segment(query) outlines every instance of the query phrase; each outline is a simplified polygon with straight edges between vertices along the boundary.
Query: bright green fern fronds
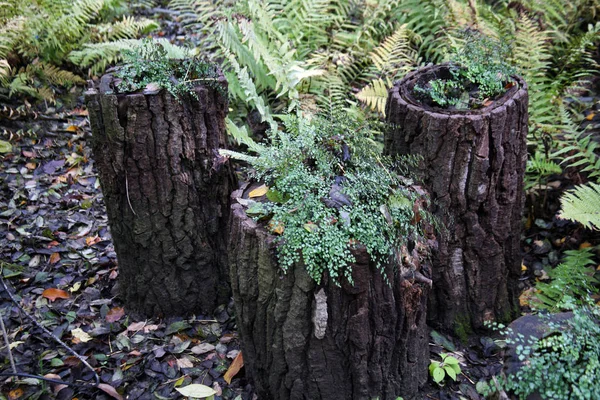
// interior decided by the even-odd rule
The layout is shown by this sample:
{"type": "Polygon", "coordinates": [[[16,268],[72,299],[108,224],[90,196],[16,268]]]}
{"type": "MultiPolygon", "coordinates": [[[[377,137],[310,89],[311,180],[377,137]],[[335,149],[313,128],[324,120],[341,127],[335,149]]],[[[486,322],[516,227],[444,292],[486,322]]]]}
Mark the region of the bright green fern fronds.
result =
{"type": "Polygon", "coordinates": [[[412,33],[407,29],[406,24],[399,26],[396,30],[376,47],[370,54],[372,61],[378,72],[392,80],[402,76],[416,66],[420,64],[420,59],[416,51],[412,46],[411,39],[412,33]]]}
{"type": "Polygon", "coordinates": [[[380,78],[379,78],[372,81],[372,83],[364,87],[360,92],[356,93],[356,97],[362,102],[366,104],[373,110],[377,111],[385,117],[385,108],[388,95],[388,89],[391,85],[380,78]]]}
{"type": "Polygon", "coordinates": [[[585,185],[578,186],[564,194],[561,198],[562,209],[559,215],[560,218],[567,219],[577,222],[590,229],[600,230],[600,185],[590,182],[585,185]]]}
{"type": "MultiPolygon", "coordinates": [[[[142,41],[137,39],[123,39],[112,42],[89,44],[85,45],[82,50],[70,52],[69,61],[83,68],[89,68],[92,75],[103,71],[109,65],[114,64],[121,60],[123,52],[133,50],[141,45],[142,41]]],[[[166,39],[162,38],[153,40],[161,45],[166,52],[168,58],[175,59],[181,59],[188,58],[194,55],[192,50],[172,44],[166,39]]]]}
{"type": "Polygon", "coordinates": [[[256,153],[260,153],[264,150],[264,146],[258,143],[251,138],[246,126],[239,127],[232,121],[228,118],[225,119],[228,134],[240,145],[246,145],[248,148],[248,150],[256,153]]]}
{"type": "Polygon", "coordinates": [[[568,309],[572,309],[578,303],[582,305],[588,303],[590,295],[599,292],[594,284],[598,282],[594,277],[594,269],[589,267],[595,265],[593,248],[584,248],[579,250],[569,250],[564,252],[565,256],[561,264],[550,270],[548,274],[551,279],[549,283],[543,282],[539,282],[535,285],[537,290],[535,297],[537,301],[532,304],[539,309],[547,309],[553,312],[568,309]]]}
{"type": "Polygon", "coordinates": [[[157,23],[148,19],[136,19],[131,16],[126,16],[121,20],[116,22],[97,25],[97,33],[92,38],[92,42],[108,42],[123,39],[131,39],[147,33],[159,27],[157,23]]]}

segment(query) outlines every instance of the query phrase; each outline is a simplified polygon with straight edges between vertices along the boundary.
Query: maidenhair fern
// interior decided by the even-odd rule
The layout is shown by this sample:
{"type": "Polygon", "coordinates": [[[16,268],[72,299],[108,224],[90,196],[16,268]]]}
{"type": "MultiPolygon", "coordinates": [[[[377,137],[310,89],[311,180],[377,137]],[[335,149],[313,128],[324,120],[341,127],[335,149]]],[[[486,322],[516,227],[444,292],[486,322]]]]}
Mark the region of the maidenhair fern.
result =
{"type": "Polygon", "coordinates": [[[562,196],[561,200],[562,208],[559,217],[571,220],[582,224],[584,227],[597,230],[600,229],[600,184],[589,182],[588,184],[577,186],[562,196]]]}

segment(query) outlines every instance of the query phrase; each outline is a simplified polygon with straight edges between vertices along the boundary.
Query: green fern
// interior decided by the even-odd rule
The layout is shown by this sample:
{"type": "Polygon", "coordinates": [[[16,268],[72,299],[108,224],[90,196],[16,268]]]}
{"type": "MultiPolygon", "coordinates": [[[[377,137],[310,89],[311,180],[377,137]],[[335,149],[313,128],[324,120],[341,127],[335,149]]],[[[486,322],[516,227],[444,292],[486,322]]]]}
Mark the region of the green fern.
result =
{"type": "Polygon", "coordinates": [[[594,269],[589,267],[595,265],[593,248],[586,248],[578,250],[569,250],[564,252],[565,256],[561,264],[550,270],[548,274],[551,280],[550,282],[539,282],[535,285],[537,290],[535,295],[536,301],[532,303],[536,309],[547,309],[554,312],[566,309],[572,309],[577,303],[584,304],[588,302],[591,294],[598,293],[598,288],[594,285],[599,282],[594,278],[594,269]]]}
{"type": "MultiPolygon", "coordinates": [[[[123,53],[127,51],[131,51],[137,48],[143,42],[138,39],[123,39],[112,42],[89,44],[83,46],[82,50],[70,52],[69,60],[82,68],[89,68],[89,73],[93,75],[101,72],[105,70],[107,66],[114,64],[122,60],[123,53]]],[[[192,50],[172,44],[167,39],[162,38],[153,40],[161,45],[166,52],[168,58],[177,59],[183,59],[191,57],[195,54],[192,50]]]]}
{"type": "Polygon", "coordinates": [[[568,219],[577,222],[590,229],[600,230],[600,185],[590,182],[588,184],[575,187],[575,189],[569,191],[561,197],[562,208],[559,217],[564,219],[568,219]]]}
{"type": "Polygon", "coordinates": [[[385,108],[388,95],[388,89],[391,85],[380,78],[379,78],[372,81],[372,83],[366,86],[360,91],[356,93],[356,97],[362,102],[368,105],[372,110],[376,110],[384,116],[385,116],[385,108]]]}

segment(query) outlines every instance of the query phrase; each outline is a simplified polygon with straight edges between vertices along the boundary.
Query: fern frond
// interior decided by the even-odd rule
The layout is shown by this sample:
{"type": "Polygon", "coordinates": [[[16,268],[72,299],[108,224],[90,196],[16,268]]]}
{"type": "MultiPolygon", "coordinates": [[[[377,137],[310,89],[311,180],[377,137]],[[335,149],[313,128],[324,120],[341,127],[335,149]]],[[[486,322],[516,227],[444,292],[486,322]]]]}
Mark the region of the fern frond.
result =
{"type": "Polygon", "coordinates": [[[259,154],[264,150],[264,146],[254,141],[251,137],[246,126],[239,127],[232,121],[228,118],[226,118],[225,121],[228,133],[238,144],[247,146],[249,150],[259,154]]]}
{"type": "MultiPolygon", "coordinates": [[[[114,64],[121,60],[123,52],[132,50],[141,45],[142,41],[137,39],[123,39],[112,42],[89,44],[85,45],[82,50],[70,52],[69,59],[72,63],[83,68],[90,68],[90,74],[94,75],[102,72],[110,65],[114,64]]],[[[169,42],[167,39],[162,38],[160,39],[154,39],[155,42],[161,44],[167,53],[167,57],[174,59],[182,59],[191,57],[193,54],[191,50],[183,47],[177,46],[169,42]]]]}
{"type": "Polygon", "coordinates": [[[565,309],[569,309],[577,302],[586,302],[590,294],[599,292],[594,285],[597,281],[593,276],[594,271],[590,266],[595,264],[594,257],[593,248],[586,248],[578,250],[571,250],[565,251],[565,257],[559,265],[549,271],[548,274],[551,279],[549,283],[539,281],[536,285],[537,292],[535,295],[537,301],[532,304],[539,309],[547,309],[551,311],[559,311],[565,309]]]}
{"type": "Polygon", "coordinates": [[[359,92],[355,96],[362,102],[366,104],[373,110],[377,111],[385,117],[385,107],[388,95],[388,85],[383,79],[379,78],[372,81],[372,83],[366,86],[359,92]]]}
{"type": "Polygon", "coordinates": [[[30,64],[25,68],[24,72],[30,76],[36,75],[41,81],[54,85],[61,86],[70,87],[77,84],[82,84],[86,82],[80,77],[69,71],[62,70],[55,66],[44,62],[39,62],[30,64]]]}
{"type": "Polygon", "coordinates": [[[590,229],[600,230],[600,185],[590,182],[588,184],[578,186],[564,194],[561,198],[561,202],[562,208],[559,217],[564,219],[568,219],[577,222],[590,229]]]}
{"type": "Polygon", "coordinates": [[[373,63],[376,68],[378,73],[385,75],[390,79],[394,79],[398,76],[401,76],[420,63],[420,59],[417,53],[411,46],[411,33],[407,28],[405,23],[396,29],[393,34],[384,39],[370,54],[373,63]]]}
{"type": "Polygon", "coordinates": [[[9,85],[9,79],[11,75],[12,70],[7,60],[1,59],[0,60],[0,87],[5,87],[9,85]]]}
{"type": "Polygon", "coordinates": [[[112,23],[100,24],[96,26],[98,31],[97,34],[92,37],[92,42],[109,42],[124,39],[132,39],[144,34],[146,34],[159,27],[157,23],[148,19],[137,19],[131,16],[124,16],[122,20],[117,22],[112,23]]]}

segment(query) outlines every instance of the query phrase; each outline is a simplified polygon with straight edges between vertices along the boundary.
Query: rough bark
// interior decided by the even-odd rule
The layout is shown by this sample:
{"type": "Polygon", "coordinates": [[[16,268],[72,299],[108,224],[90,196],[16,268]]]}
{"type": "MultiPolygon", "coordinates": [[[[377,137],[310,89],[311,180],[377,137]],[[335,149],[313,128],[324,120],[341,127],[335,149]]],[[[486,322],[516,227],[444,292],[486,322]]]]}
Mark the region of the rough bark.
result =
{"type": "Polygon", "coordinates": [[[407,273],[407,268],[387,266],[388,285],[371,261],[365,249],[355,251],[356,263],[352,265],[354,285],[344,283],[340,287],[325,277],[319,286],[310,278],[302,264],[296,264],[284,274],[279,268],[275,254],[274,237],[259,224],[247,217],[242,205],[232,203],[229,244],[230,275],[236,310],[236,320],[241,338],[246,370],[261,400],[309,399],[313,400],[368,399],[378,398],[395,400],[399,396],[412,399],[426,380],[429,354],[426,320],[427,299],[430,287],[426,284],[415,281],[413,273],[407,273]]]}
{"type": "Polygon", "coordinates": [[[412,97],[414,83],[421,84],[435,76],[445,66],[430,66],[410,74],[396,84],[389,92],[387,107],[387,121],[392,124],[385,138],[385,153],[392,155],[416,154],[423,157],[418,170],[432,198],[433,211],[445,227],[438,236],[439,248],[434,252],[433,273],[434,289],[430,300],[428,320],[436,326],[456,330],[460,333],[482,326],[485,320],[509,320],[518,308],[518,293],[517,286],[521,263],[520,238],[524,200],[523,181],[527,154],[526,137],[528,126],[528,97],[526,83],[519,77],[515,77],[517,84],[508,90],[506,94],[483,109],[475,110],[451,111],[425,106],[412,97]]]}
{"type": "Polygon", "coordinates": [[[226,251],[226,227],[229,217],[229,200],[234,178],[228,162],[218,154],[218,149],[226,147],[224,118],[227,112],[226,80],[222,77],[219,82],[223,90],[201,86],[195,87],[196,99],[191,96],[180,101],[164,90],[154,94],[112,94],[112,76],[106,75],[102,78],[99,90],[91,89],[85,93],[93,135],[93,152],[107,209],[110,227],[118,259],[120,293],[130,313],[146,316],[189,315],[195,313],[212,313],[216,306],[227,302],[230,294],[226,251]]]}

